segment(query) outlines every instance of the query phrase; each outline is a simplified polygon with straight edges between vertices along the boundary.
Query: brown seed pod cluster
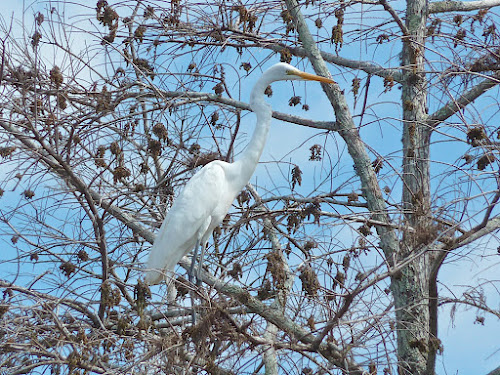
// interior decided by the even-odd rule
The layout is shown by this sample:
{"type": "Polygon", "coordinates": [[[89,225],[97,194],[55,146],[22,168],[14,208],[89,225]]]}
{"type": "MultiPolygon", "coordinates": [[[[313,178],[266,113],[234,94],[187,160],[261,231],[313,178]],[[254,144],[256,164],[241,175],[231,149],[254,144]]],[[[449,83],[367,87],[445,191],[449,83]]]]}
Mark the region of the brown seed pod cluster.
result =
{"type": "Polygon", "coordinates": [[[299,277],[302,283],[302,290],[308,295],[312,297],[317,295],[317,291],[319,290],[320,284],[316,273],[310,265],[306,264],[306,265],[302,266],[300,271],[301,271],[299,277]]]}

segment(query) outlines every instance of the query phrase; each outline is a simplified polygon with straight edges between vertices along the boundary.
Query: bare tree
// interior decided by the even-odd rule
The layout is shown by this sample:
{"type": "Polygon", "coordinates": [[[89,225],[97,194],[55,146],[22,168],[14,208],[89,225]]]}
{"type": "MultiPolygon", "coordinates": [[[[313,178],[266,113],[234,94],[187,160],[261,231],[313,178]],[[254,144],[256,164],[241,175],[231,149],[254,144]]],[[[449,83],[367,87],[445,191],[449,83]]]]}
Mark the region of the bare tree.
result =
{"type": "MultiPolygon", "coordinates": [[[[79,15],[63,16],[64,1],[56,7],[25,13],[34,20],[19,32],[14,20],[3,19],[0,26],[1,142],[0,225],[5,256],[1,262],[0,367],[10,373],[101,373],[318,374],[435,374],[437,356],[444,350],[438,330],[438,316],[450,305],[455,315],[464,307],[475,309],[480,325],[490,316],[500,318],[499,309],[490,303],[498,281],[466,279],[467,289],[440,284],[437,277],[451,264],[459,266],[471,258],[486,269],[497,251],[500,222],[497,206],[500,195],[498,127],[500,68],[498,0],[462,2],[409,0],[392,4],[387,1],[331,2],[284,0],[280,2],[240,2],[124,1],[113,3],[99,0],[94,7],[77,7],[79,15]],[[178,268],[177,294],[166,297],[166,286],[148,288],[142,281],[142,265],[154,235],[176,195],[197,168],[215,159],[230,160],[241,151],[253,119],[244,93],[268,63],[280,60],[332,77],[337,83],[322,89],[295,85],[290,96],[277,87],[267,89],[284,140],[290,131],[302,137],[261,168],[256,179],[240,194],[229,215],[210,241],[201,286],[191,285],[178,268]],[[189,293],[201,318],[191,324],[189,293]]],[[[180,264],[187,269],[187,257],[180,264]]]]}

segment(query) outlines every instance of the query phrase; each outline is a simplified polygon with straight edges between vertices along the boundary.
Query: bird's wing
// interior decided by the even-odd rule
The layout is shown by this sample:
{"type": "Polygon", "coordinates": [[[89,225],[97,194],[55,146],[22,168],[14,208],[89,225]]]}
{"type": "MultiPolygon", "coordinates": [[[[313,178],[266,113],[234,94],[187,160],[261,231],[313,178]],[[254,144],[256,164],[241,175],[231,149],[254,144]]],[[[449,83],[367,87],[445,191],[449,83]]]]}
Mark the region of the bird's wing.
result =
{"type": "MultiPolygon", "coordinates": [[[[212,231],[214,227],[220,223],[224,217],[214,217],[214,212],[219,212],[218,206],[228,200],[225,167],[227,163],[217,161],[206,165],[190,179],[181,193],[176,199],[168,212],[151,249],[147,265],[146,281],[151,284],[159,283],[166,272],[171,271],[184,255],[188,253],[205,234],[207,230],[212,231]]],[[[227,211],[234,198],[233,196],[226,209],[227,211]]]]}

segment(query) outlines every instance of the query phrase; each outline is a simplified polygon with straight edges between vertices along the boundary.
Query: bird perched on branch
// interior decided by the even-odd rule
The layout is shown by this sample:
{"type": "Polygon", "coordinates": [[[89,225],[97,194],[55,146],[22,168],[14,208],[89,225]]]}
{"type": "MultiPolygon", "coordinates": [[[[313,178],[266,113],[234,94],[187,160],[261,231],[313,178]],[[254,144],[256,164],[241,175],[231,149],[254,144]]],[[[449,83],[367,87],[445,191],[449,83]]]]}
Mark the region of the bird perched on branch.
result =
{"type": "Polygon", "coordinates": [[[180,195],[176,199],[168,212],[152,246],[147,264],[145,281],[150,285],[159,283],[172,272],[175,266],[190,250],[195,249],[192,260],[190,275],[192,279],[197,253],[197,249],[201,246],[201,252],[197,276],[199,280],[203,258],[207,242],[214,229],[222,222],[234,200],[249,181],[256,168],[266,142],[272,115],[272,108],[264,99],[264,93],[266,89],[272,82],[286,80],[302,80],[317,81],[325,83],[334,83],[331,79],[303,72],[286,63],[278,63],[267,69],[253,87],[250,98],[250,106],[257,116],[257,121],[253,135],[249,143],[238,159],[231,163],[218,160],[213,161],[202,168],[188,181],[180,195]]]}

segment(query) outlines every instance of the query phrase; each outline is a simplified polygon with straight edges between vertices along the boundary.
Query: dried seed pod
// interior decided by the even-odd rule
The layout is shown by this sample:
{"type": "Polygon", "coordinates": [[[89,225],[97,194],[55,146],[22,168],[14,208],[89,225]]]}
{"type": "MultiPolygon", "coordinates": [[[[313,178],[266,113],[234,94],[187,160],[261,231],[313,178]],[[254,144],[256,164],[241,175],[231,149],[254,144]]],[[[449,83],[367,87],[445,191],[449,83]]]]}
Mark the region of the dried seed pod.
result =
{"type": "Polygon", "coordinates": [[[110,144],[110,152],[114,155],[120,155],[122,152],[122,150],[118,142],[119,141],[115,141],[110,144]]]}
{"type": "Polygon", "coordinates": [[[333,281],[333,289],[335,289],[338,284],[342,288],[345,282],[345,275],[342,271],[338,271],[333,281]]]}
{"type": "Polygon", "coordinates": [[[240,263],[236,262],[235,264],[234,262],[232,269],[228,271],[228,275],[234,278],[234,279],[239,280],[243,275],[242,268],[240,263]]]}
{"type": "Polygon", "coordinates": [[[225,91],[224,86],[221,81],[213,87],[213,89],[216,95],[221,96],[224,91],[225,91]]]}
{"type": "Polygon", "coordinates": [[[241,206],[244,204],[249,202],[251,197],[247,190],[242,190],[240,194],[237,196],[237,200],[240,206],[241,206]]]}
{"type": "Polygon", "coordinates": [[[354,96],[357,96],[359,91],[361,79],[357,78],[354,78],[352,81],[352,89],[354,96]]]}
{"type": "Polygon", "coordinates": [[[146,26],[142,25],[135,30],[134,34],[134,38],[140,41],[140,43],[142,43],[145,35],[146,30],[146,26]]]}
{"type": "Polygon", "coordinates": [[[38,26],[41,26],[44,21],[44,15],[40,12],[38,12],[36,18],[35,16],[35,20],[38,26]]]}
{"type": "Polygon", "coordinates": [[[347,272],[348,268],[349,270],[350,262],[350,258],[349,254],[346,253],[344,256],[342,264],[343,266],[344,272],[347,272]]]}
{"type": "Polygon", "coordinates": [[[248,62],[243,62],[242,64],[241,62],[240,68],[242,68],[248,73],[251,69],[252,67],[250,63],[248,62]]]}
{"type": "Polygon", "coordinates": [[[376,41],[378,44],[382,44],[384,41],[388,41],[389,39],[389,35],[385,34],[381,34],[377,36],[376,41]]]}
{"type": "Polygon", "coordinates": [[[322,159],[322,149],[321,145],[317,144],[314,145],[309,148],[311,153],[309,159],[311,161],[321,161],[322,159]]]}
{"type": "Polygon", "coordinates": [[[149,139],[148,142],[148,149],[147,147],[148,152],[154,157],[157,157],[161,155],[162,150],[162,146],[160,142],[160,141],[153,139],[149,139]]]}
{"type": "Polygon", "coordinates": [[[16,149],[16,147],[12,146],[9,146],[5,147],[0,147],[0,157],[5,158],[10,157],[16,149]]]}
{"type": "Polygon", "coordinates": [[[219,115],[218,111],[214,111],[211,116],[210,118],[210,122],[212,126],[216,126],[216,123],[219,119],[219,115]]]}
{"type": "Polygon", "coordinates": [[[455,38],[454,47],[455,48],[458,46],[459,42],[464,40],[466,36],[466,30],[462,28],[458,30],[454,37],[455,38]]]}
{"type": "Polygon", "coordinates": [[[378,174],[383,167],[383,158],[380,156],[379,156],[372,162],[372,166],[376,174],[378,174]]]}
{"type": "Polygon", "coordinates": [[[50,70],[49,75],[50,81],[58,88],[60,87],[63,82],[63,77],[59,67],[56,65],[50,70]]]}
{"type": "Polygon", "coordinates": [[[297,165],[292,169],[291,174],[291,178],[292,176],[291,182],[292,186],[292,190],[294,190],[297,183],[300,186],[302,182],[302,173],[303,173],[297,165]]]}
{"type": "Polygon", "coordinates": [[[279,52],[280,54],[280,60],[281,62],[290,63],[292,58],[292,55],[289,49],[285,48],[284,48],[279,52]]]}
{"type": "Polygon", "coordinates": [[[153,132],[160,140],[165,141],[168,139],[168,133],[166,128],[163,123],[158,122],[158,123],[155,124],[152,129],[153,132]]]}
{"type": "Polygon", "coordinates": [[[121,166],[118,166],[113,172],[113,179],[114,183],[116,183],[122,179],[127,178],[131,176],[131,174],[130,170],[125,167],[121,166]]]}
{"type": "Polygon", "coordinates": [[[289,99],[289,106],[297,106],[301,101],[301,97],[299,96],[294,96],[289,99]]]}
{"type": "Polygon", "coordinates": [[[355,192],[354,191],[348,194],[348,203],[355,202],[357,202],[359,199],[359,195],[355,192]]]}
{"type": "Polygon", "coordinates": [[[77,254],[77,256],[79,260],[84,262],[89,260],[89,258],[88,254],[85,250],[81,249],[77,254]]]}
{"type": "Polygon", "coordinates": [[[33,198],[35,194],[32,190],[28,189],[23,192],[23,193],[25,197],[25,198],[30,199],[32,199],[33,198]]]}
{"type": "Polygon", "coordinates": [[[283,286],[286,278],[286,274],[284,266],[282,260],[282,255],[280,250],[276,250],[266,254],[266,258],[268,262],[267,267],[267,271],[271,273],[275,285],[279,290],[283,286]]]}
{"type": "Polygon", "coordinates": [[[301,273],[299,277],[302,283],[302,289],[307,295],[312,296],[316,296],[318,290],[320,286],[316,272],[312,268],[308,263],[300,269],[301,273]]]}
{"type": "Polygon", "coordinates": [[[37,30],[32,36],[31,40],[31,44],[34,50],[37,46],[38,47],[40,41],[42,37],[42,36],[37,30]]]}
{"type": "Polygon", "coordinates": [[[467,133],[467,143],[475,147],[482,145],[484,140],[488,138],[483,127],[481,126],[477,126],[470,128],[467,133]]]}
{"type": "Polygon", "coordinates": [[[386,76],[385,75],[383,84],[385,89],[384,92],[392,91],[391,90],[395,84],[394,77],[392,76],[386,76]]]}
{"type": "Polygon", "coordinates": [[[65,276],[69,278],[76,270],[76,266],[73,263],[69,262],[65,262],[61,264],[59,268],[63,273],[65,276]]]}

